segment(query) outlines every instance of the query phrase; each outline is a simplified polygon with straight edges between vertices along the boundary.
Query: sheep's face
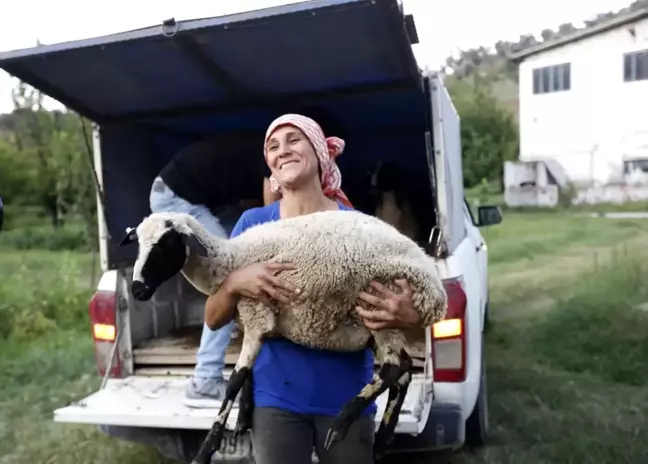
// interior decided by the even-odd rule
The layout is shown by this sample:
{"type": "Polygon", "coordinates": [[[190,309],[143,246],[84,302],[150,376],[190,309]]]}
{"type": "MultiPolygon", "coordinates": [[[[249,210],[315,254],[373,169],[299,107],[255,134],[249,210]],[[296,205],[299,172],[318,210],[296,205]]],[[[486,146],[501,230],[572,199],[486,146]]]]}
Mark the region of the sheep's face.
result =
{"type": "Polygon", "coordinates": [[[151,298],[160,285],[181,271],[189,256],[190,252],[194,252],[200,256],[207,257],[207,249],[198,241],[191,228],[179,221],[171,219],[165,215],[158,214],[149,216],[135,229],[129,230],[121,242],[121,246],[131,243],[137,240],[139,245],[138,256],[134,266],[131,288],[134,299],[141,301],[145,301],[151,298]]]}

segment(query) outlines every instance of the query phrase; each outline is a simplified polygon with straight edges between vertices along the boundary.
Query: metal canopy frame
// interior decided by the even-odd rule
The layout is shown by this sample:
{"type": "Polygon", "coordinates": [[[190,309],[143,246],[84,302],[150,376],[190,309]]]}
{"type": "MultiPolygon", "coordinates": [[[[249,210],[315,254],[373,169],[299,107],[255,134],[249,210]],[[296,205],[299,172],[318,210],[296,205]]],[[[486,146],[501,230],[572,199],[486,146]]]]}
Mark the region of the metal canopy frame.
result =
{"type": "Polygon", "coordinates": [[[346,87],[330,90],[315,92],[296,93],[277,96],[252,96],[213,105],[189,106],[169,109],[130,113],[116,117],[102,118],[108,123],[127,123],[140,121],[165,119],[183,116],[192,116],[206,114],[212,115],[236,112],[249,109],[265,109],[272,108],[279,109],[290,106],[311,103],[354,95],[391,92],[398,92],[417,87],[423,89],[421,80],[405,80],[401,81],[367,85],[367,84],[346,87]]]}
{"type": "MultiPolygon", "coordinates": [[[[21,80],[33,86],[77,112],[99,124],[117,124],[204,114],[221,114],[256,108],[279,108],[296,104],[309,103],[356,94],[397,91],[422,87],[418,66],[402,53],[397,54],[402,69],[409,69],[411,79],[345,86],[338,88],[299,93],[261,94],[245,88],[211,58],[192,35],[196,30],[218,27],[225,27],[229,24],[266,20],[278,15],[298,15],[323,14],[327,11],[358,6],[369,3],[385,9],[400,8],[396,0],[315,0],[218,17],[176,22],[173,18],[165,21],[160,25],[102,37],[51,45],[40,46],[29,49],[0,53],[0,67],[21,80]],[[176,48],[221,89],[226,90],[226,97],[219,102],[200,105],[177,106],[152,110],[135,111],[112,115],[92,109],[84,102],[21,66],[21,62],[30,59],[45,60],[48,56],[76,49],[108,46],[122,42],[137,41],[145,42],[159,39],[160,33],[169,39],[168,46],[176,48]]],[[[412,16],[403,16],[400,22],[398,15],[388,14],[388,27],[401,30],[411,43],[418,43],[418,38],[412,16]]]]}

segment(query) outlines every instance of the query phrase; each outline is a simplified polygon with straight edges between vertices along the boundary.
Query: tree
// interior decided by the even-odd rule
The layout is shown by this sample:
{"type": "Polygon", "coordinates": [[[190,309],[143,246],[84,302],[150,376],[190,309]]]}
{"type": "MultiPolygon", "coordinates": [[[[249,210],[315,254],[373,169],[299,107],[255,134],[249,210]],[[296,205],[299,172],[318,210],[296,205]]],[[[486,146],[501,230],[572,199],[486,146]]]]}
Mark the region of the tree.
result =
{"type": "Polygon", "coordinates": [[[72,167],[69,180],[73,193],[72,201],[69,205],[83,220],[87,243],[94,247],[98,244],[97,212],[96,193],[94,179],[94,161],[91,143],[91,124],[78,114],[70,112],[67,119],[68,125],[65,134],[67,134],[68,152],[74,154],[72,167]]]}
{"type": "Polygon", "coordinates": [[[52,224],[55,228],[59,226],[61,218],[58,199],[59,191],[57,184],[58,179],[57,164],[53,158],[52,149],[53,129],[53,118],[50,112],[45,111],[42,105],[43,96],[40,92],[21,82],[12,92],[16,122],[14,137],[15,147],[19,156],[23,159],[25,168],[29,169],[34,181],[31,186],[34,200],[43,208],[50,218],[52,224]]]}
{"type": "Polygon", "coordinates": [[[492,79],[474,76],[471,80],[461,79],[448,80],[448,87],[461,120],[461,130],[464,176],[464,183],[467,188],[481,184],[483,178],[489,181],[498,181],[503,191],[503,161],[516,159],[518,150],[518,134],[517,125],[511,113],[500,106],[498,102],[492,95],[490,88],[493,83],[492,79]]]}
{"type": "Polygon", "coordinates": [[[32,184],[28,171],[25,169],[24,164],[18,155],[14,145],[9,141],[0,139],[0,195],[5,203],[23,203],[28,202],[30,193],[28,188],[32,184]]]}
{"type": "Polygon", "coordinates": [[[58,228],[64,221],[67,214],[78,211],[78,206],[85,202],[88,196],[87,183],[91,180],[87,157],[82,141],[81,124],[76,114],[70,112],[48,111],[43,107],[43,95],[37,90],[21,82],[13,92],[15,129],[12,138],[16,155],[20,160],[21,168],[31,180],[29,184],[31,202],[42,207],[48,216],[54,228],[58,228]]]}

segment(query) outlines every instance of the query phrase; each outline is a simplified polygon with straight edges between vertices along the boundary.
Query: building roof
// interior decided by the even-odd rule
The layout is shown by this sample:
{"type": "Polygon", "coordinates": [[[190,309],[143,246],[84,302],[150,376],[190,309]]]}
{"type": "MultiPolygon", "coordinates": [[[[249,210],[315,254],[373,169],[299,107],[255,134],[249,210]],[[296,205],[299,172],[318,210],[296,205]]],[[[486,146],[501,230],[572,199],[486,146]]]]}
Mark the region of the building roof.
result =
{"type": "Polygon", "coordinates": [[[634,22],[641,19],[648,17],[648,8],[644,8],[619,16],[591,27],[581,29],[575,32],[554,40],[550,40],[509,55],[510,60],[516,62],[520,62],[529,57],[544,52],[572,43],[588,38],[593,36],[634,22]]]}

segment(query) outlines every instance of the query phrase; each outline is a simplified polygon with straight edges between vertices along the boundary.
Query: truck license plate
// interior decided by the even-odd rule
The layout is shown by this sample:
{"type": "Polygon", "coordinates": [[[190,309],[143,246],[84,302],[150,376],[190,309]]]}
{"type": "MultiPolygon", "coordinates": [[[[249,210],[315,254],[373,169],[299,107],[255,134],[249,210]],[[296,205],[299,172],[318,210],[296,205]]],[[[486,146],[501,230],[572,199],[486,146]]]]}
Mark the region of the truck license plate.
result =
{"type": "Polygon", "coordinates": [[[218,460],[236,460],[250,457],[252,453],[252,447],[249,432],[236,438],[233,433],[228,431],[224,435],[221,444],[220,450],[215,453],[213,459],[218,460]]]}

